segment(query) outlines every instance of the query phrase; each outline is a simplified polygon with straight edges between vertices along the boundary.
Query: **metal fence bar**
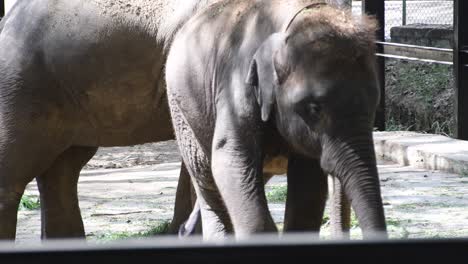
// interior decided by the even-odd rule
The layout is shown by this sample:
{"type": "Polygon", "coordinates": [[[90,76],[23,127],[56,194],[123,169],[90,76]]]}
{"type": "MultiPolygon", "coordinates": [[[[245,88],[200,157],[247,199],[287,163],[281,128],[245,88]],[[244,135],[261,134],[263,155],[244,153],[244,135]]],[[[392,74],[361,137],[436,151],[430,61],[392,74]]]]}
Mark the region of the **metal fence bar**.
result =
{"type": "Polygon", "coordinates": [[[453,65],[453,50],[449,49],[430,47],[421,46],[405,44],[388,42],[377,42],[377,45],[383,47],[383,53],[377,53],[377,57],[378,56],[389,58],[415,61],[435,63],[449,65],[453,65]]]}
{"type": "MultiPolygon", "coordinates": [[[[379,28],[376,39],[379,41],[385,41],[385,0],[364,0],[362,3],[362,8],[363,12],[370,15],[374,15],[378,20],[379,28]]],[[[381,131],[385,131],[385,58],[381,57],[377,57],[377,67],[381,97],[379,106],[376,113],[375,126],[381,131]]],[[[383,53],[383,47],[379,46],[377,48],[377,53],[383,53]]]]}
{"type": "Polygon", "coordinates": [[[407,21],[406,23],[407,15],[407,8],[406,10],[407,5],[406,0],[403,0],[402,5],[402,25],[406,25],[407,21]]]}
{"type": "Polygon", "coordinates": [[[63,263],[72,264],[95,263],[103,261],[103,263],[140,263],[215,264],[224,263],[229,264],[288,263],[292,262],[305,263],[318,263],[323,262],[342,263],[357,259],[361,263],[377,263],[382,264],[409,263],[417,258],[417,263],[461,263],[468,258],[468,241],[461,239],[412,240],[382,241],[332,242],[313,242],[309,243],[298,240],[287,239],[273,244],[268,240],[227,243],[217,245],[213,243],[206,245],[182,245],[178,243],[162,243],[157,240],[136,244],[122,242],[111,246],[91,246],[75,245],[62,242],[62,246],[22,249],[14,249],[0,252],[1,263],[63,263]]]}
{"type": "Polygon", "coordinates": [[[5,2],[4,0],[0,0],[0,18],[4,16],[5,12],[5,2]]]}
{"type": "Polygon", "coordinates": [[[468,20],[468,1],[464,0],[454,0],[454,66],[455,88],[455,110],[457,127],[456,136],[459,139],[468,140],[468,61],[468,27],[466,27],[468,20]]]}

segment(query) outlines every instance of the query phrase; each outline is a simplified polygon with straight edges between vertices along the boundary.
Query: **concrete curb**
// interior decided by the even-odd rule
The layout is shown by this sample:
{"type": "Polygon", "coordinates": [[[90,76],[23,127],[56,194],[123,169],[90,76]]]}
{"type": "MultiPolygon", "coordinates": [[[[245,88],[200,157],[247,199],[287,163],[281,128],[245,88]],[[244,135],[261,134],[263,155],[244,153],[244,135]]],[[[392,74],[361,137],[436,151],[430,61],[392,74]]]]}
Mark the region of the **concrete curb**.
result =
{"type": "Polygon", "coordinates": [[[424,134],[413,132],[399,132],[374,132],[374,142],[377,158],[392,161],[402,165],[431,170],[436,170],[463,175],[468,175],[468,141],[463,141],[440,135],[428,134],[424,134]]]}

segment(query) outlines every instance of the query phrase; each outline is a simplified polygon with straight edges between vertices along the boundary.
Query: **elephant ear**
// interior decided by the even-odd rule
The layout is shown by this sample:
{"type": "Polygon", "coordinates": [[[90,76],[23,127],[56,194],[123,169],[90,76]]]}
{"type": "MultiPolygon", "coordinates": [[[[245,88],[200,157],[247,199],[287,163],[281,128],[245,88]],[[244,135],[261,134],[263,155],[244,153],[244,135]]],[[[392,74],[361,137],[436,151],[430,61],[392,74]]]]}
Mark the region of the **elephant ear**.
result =
{"type": "Polygon", "coordinates": [[[275,87],[279,85],[278,72],[275,62],[274,57],[276,53],[285,42],[285,38],[283,33],[274,33],[266,40],[265,40],[255,53],[251,62],[246,80],[246,83],[254,88],[255,95],[261,110],[261,117],[264,122],[268,121],[271,113],[275,98],[275,87]]]}

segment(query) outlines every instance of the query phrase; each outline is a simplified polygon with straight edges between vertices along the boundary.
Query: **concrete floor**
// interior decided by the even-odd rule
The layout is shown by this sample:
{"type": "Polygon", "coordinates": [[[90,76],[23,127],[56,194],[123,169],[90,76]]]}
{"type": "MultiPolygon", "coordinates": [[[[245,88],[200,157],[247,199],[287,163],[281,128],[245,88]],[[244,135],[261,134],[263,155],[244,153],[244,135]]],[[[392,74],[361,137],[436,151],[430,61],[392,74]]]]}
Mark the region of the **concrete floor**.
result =
{"type": "MultiPolygon", "coordinates": [[[[148,144],[130,147],[102,148],[88,164],[80,177],[79,188],[80,203],[87,236],[90,241],[98,241],[113,234],[133,234],[145,231],[163,222],[171,220],[180,162],[175,142],[171,141],[154,144],[148,144]]],[[[462,173],[457,174],[431,169],[430,164],[431,159],[423,160],[414,155],[423,155],[430,151],[444,150],[438,142],[433,149],[428,147],[429,143],[435,144],[432,135],[379,132],[374,135],[378,157],[392,159],[392,152],[406,155],[406,159],[390,161],[380,159],[378,166],[387,221],[391,238],[404,238],[464,237],[468,235],[468,176],[462,173]],[[425,147],[426,152],[419,150],[420,145],[425,147]],[[405,143],[411,142],[411,147],[404,147],[405,143]],[[414,165],[410,160],[418,161],[414,165]]],[[[40,210],[21,210],[19,214],[17,234],[19,243],[35,243],[39,241],[40,231],[40,210]]],[[[270,209],[275,220],[280,227],[283,221],[284,203],[269,203],[270,209]]],[[[286,186],[285,176],[275,176],[267,186],[267,193],[275,186],[286,186]]],[[[39,194],[34,182],[28,185],[26,194],[34,198],[39,194]]],[[[440,141],[461,146],[462,142],[436,136],[440,141]]],[[[359,227],[354,227],[351,233],[353,238],[361,238],[359,227]]],[[[325,223],[321,238],[329,238],[329,226],[325,223]]],[[[444,151],[439,151],[438,155],[443,158],[444,151]]],[[[465,166],[457,160],[459,166],[465,166]]],[[[457,156],[451,151],[450,156],[457,156]]]]}

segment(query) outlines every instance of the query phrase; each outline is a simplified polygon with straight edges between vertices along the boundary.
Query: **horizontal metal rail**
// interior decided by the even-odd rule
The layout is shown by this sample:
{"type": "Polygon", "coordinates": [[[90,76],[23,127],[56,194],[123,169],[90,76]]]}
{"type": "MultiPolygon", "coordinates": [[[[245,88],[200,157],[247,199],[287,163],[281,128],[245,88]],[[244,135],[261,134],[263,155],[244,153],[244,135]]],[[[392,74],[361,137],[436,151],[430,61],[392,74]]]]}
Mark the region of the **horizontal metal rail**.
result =
{"type": "Polygon", "coordinates": [[[397,43],[387,42],[382,42],[378,41],[377,44],[381,49],[382,53],[377,53],[376,52],[377,56],[389,58],[416,61],[444,64],[449,65],[453,65],[453,50],[451,49],[440,48],[420,46],[397,43]]]}
{"type": "Polygon", "coordinates": [[[71,264],[96,263],[101,260],[105,263],[176,263],[181,264],[188,263],[193,264],[230,263],[252,264],[265,263],[319,263],[323,261],[327,263],[343,263],[352,260],[356,260],[360,263],[393,263],[408,263],[416,259],[418,263],[457,263],[453,262],[457,257],[459,262],[468,259],[468,240],[464,239],[409,240],[333,241],[312,241],[304,236],[289,236],[284,239],[271,238],[265,239],[244,240],[239,242],[231,242],[221,241],[209,243],[172,242],[158,239],[142,241],[114,243],[110,245],[86,245],[82,243],[69,243],[61,241],[51,245],[45,245],[35,248],[20,248],[16,247],[8,249],[0,247],[0,257],[1,263],[64,263],[71,264]]]}

